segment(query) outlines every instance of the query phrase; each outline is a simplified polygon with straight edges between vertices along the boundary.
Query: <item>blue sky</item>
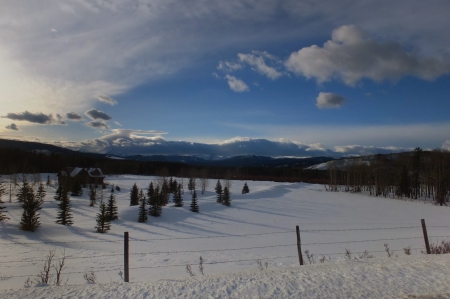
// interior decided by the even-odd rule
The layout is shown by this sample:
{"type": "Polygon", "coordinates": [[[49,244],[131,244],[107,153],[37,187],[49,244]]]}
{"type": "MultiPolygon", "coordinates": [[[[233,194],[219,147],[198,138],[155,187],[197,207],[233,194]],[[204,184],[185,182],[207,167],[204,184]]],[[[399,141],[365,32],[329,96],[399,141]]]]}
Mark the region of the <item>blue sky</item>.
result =
{"type": "Polygon", "coordinates": [[[88,151],[144,153],[211,154],[202,144],[240,148],[231,154],[261,153],[259,139],[268,140],[273,147],[264,154],[276,156],[347,155],[408,150],[418,146],[425,149],[450,148],[450,19],[450,2],[444,1],[326,1],[293,0],[275,1],[238,0],[220,1],[193,0],[188,2],[155,0],[118,1],[85,0],[28,2],[3,0],[0,15],[0,60],[1,100],[0,137],[7,138],[37,140],[88,151]]]}

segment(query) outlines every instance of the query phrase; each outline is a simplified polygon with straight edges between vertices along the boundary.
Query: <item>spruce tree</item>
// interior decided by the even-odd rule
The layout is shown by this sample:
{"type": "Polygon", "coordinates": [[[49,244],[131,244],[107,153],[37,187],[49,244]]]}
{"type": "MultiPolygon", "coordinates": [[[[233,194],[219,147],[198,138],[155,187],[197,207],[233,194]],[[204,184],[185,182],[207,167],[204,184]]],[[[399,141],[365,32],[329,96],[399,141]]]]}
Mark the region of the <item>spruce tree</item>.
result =
{"type": "Polygon", "coordinates": [[[146,202],[146,198],[141,188],[139,195],[139,204],[140,202],[139,213],[138,222],[142,222],[140,223],[146,222],[148,218],[147,215],[148,211],[147,210],[146,202]]]}
{"type": "Polygon", "coordinates": [[[225,187],[223,191],[223,195],[222,204],[228,206],[230,206],[231,202],[230,195],[230,191],[229,193],[228,187],[225,187]]]}
{"type": "Polygon", "coordinates": [[[49,175],[48,175],[46,183],[47,188],[51,186],[51,180],[49,175]]]}
{"type": "Polygon", "coordinates": [[[154,187],[153,182],[150,182],[149,186],[147,190],[147,197],[149,201],[153,195],[155,191],[154,187]]]}
{"type": "MultiPolygon", "coordinates": [[[[6,188],[4,184],[2,183],[4,182],[0,182],[0,204],[2,201],[2,196],[6,194],[6,188]]],[[[1,179],[1,175],[0,177],[1,179]]]]}
{"type": "Polygon", "coordinates": [[[245,183],[242,190],[242,194],[246,194],[250,192],[249,188],[247,184],[247,182],[245,182],[245,183]]]}
{"type": "Polygon", "coordinates": [[[161,193],[162,205],[164,205],[164,206],[168,204],[170,196],[170,189],[168,183],[166,179],[165,178],[161,188],[161,193]]]}
{"type": "Polygon", "coordinates": [[[68,195],[68,191],[64,188],[63,187],[61,194],[61,200],[58,206],[59,207],[59,211],[58,211],[56,223],[69,226],[73,224],[72,217],[73,219],[72,213],[70,199],[68,195]]]}
{"type": "Polygon", "coordinates": [[[26,193],[32,190],[33,193],[34,191],[26,179],[24,179],[22,183],[22,185],[19,190],[19,191],[16,196],[18,202],[24,202],[26,195],[26,193]]]}
{"type": "Polygon", "coordinates": [[[218,180],[215,188],[215,191],[217,195],[217,201],[218,203],[222,203],[223,197],[223,191],[222,186],[220,182],[220,180],[218,180]]]}
{"type": "Polygon", "coordinates": [[[130,206],[140,205],[139,204],[139,190],[135,182],[132,188],[131,187],[130,196],[130,206]]]}
{"type": "Polygon", "coordinates": [[[188,186],[188,190],[190,190],[191,191],[191,195],[193,190],[194,192],[195,188],[195,179],[193,178],[189,178],[188,186]]]}
{"type": "Polygon", "coordinates": [[[154,191],[152,195],[149,199],[149,214],[154,217],[158,217],[162,214],[161,195],[159,190],[159,186],[157,186],[154,191]]]}
{"type": "Polygon", "coordinates": [[[194,190],[193,192],[192,199],[190,207],[190,210],[193,212],[199,212],[199,208],[198,204],[196,191],[194,190]]]}
{"type": "Polygon", "coordinates": [[[89,185],[89,194],[90,202],[90,206],[94,206],[96,204],[97,196],[97,192],[96,187],[92,186],[94,185],[89,185]]]}
{"type": "Polygon", "coordinates": [[[59,201],[61,200],[62,184],[63,183],[59,182],[58,185],[54,198],[55,200],[59,201]]]}
{"type": "Polygon", "coordinates": [[[111,224],[109,218],[110,218],[108,214],[107,208],[104,202],[101,202],[99,209],[99,212],[96,217],[97,226],[95,227],[98,233],[106,233],[109,229],[110,231],[111,224]]]}
{"type": "Polygon", "coordinates": [[[74,184],[72,185],[71,196],[81,196],[83,193],[82,185],[80,181],[79,180],[75,180],[74,184]]]}
{"type": "Polygon", "coordinates": [[[114,185],[112,185],[111,188],[111,193],[114,193],[114,185]]]}
{"type": "Polygon", "coordinates": [[[181,187],[182,186],[178,185],[177,189],[174,194],[174,199],[175,207],[182,207],[183,205],[183,200],[182,196],[181,187]]]}
{"type": "Polygon", "coordinates": [[[4,210],[7,208],[4,206],[3,207],[3,203],[1,200],[0,202],[0,222],[9,220],[10,218],[5,215],[7,214],[4,214],[8,211],[4,210]]]}
{"type": "Polygon", "coordinates": [[[20,228],[21,230],[34,232],[40,225],[39,216],[40,216],[38,212],[41,208],[43,201],[38,199],[35,195],[33,189],[25,180],[21,189],[22,195],[22,204],[23,212],[20,224],[20,228]]]}
{"type": "Polygon", "coordinates": [[[38,200],[40,200],[44,201],[46,194],[45,188],[43,183],[40,183],[40,184],[37,191],[36,196],[38,200]]]}
{"type": "Polygon", "coordinates": [[[119,219],[118,218],[118,207],[117,207],[114,193],[113,189],[112,189],[108,202],[107,208],[109,217],[111,221],[119,219]]]}

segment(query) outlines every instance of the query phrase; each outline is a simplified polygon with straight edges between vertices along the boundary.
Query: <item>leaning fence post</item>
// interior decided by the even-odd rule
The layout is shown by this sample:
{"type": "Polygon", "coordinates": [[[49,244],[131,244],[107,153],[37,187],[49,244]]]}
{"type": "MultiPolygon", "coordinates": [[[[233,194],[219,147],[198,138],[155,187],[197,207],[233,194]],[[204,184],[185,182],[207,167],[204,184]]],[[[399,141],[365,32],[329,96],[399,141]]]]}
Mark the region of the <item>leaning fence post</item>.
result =
{"type": "Polygon", "coordinates": [[[427,231],[425,223],[425,220],[423,219],[421,219],[422,228],[423,232],[424,238],[426,249],[427,254],[431,254],[429,243],[428,234],[427,236],[427,231]]]}
{"type": "Polygon", "coordinates": [[[299,261],[300,265],[303,265],[303,259],[301,249],[301,244],[300,235],[299,226],[296,226],[297,243],[297,247],[298,251],[299,261]]]}
{"type": "Polygon", "coordinates": [[[129,234],[130,233],[126,232],[124,234],[124,280],[125,282],[129,282],[129,234]]]}

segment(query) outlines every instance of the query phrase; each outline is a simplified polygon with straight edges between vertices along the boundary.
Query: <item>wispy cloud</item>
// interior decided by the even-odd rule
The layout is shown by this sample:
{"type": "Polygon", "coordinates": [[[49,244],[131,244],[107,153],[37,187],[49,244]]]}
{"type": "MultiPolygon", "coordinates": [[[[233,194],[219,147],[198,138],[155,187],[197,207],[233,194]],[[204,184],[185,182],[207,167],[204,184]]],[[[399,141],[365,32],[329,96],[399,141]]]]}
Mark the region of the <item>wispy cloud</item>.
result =
{"type": "Polygon", "coordinates": [[[113,106],[119,103],[114,99],[109,96],[105,95],[97,95],[96,98],[100,101],[104,103],[106,103],[113,106]]]}
{"type": "Polygon", "coordinates": [[[282,73],[277,70],[274,66],[270,66],[267,64],[267,60],[276,63],[281,63],[276,57],[266,52],[254,51],[250,54],[245,54],[239,52],[238,57],[241,62],[249,65],[256,71],[261,74],[266,76],[271,79],[274,80],[282,76],[282,73]]]}
{"type": "Polygon", "coordinates": [[[85,122],[86,126],[97,129],[110,129],[110,128],[107,123],[105,123],[101,121],[91,121],[86,123],[85,122]]]}
{"type": "Polygon", "coordinates": [[[247,84],[243,81],[235,77],[230,75],[226,75],[225,78],[228,82],[230,89],[236,92],[242,92],[249,91],[249,88],[247,84]]]}

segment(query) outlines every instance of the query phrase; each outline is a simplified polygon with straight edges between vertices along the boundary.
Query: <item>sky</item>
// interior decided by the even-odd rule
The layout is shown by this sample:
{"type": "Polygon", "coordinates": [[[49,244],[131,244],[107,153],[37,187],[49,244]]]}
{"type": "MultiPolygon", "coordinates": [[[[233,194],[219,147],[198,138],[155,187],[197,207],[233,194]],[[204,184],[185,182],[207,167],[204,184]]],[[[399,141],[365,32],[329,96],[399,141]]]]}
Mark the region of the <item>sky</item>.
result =
{"type": "Polygon", "coordinates": [[[0,105],[0,138],[40,141],[85,151],[126,153],[183,154],[211,154],[210,148],[235,148],[227,154],[252,154],[257,152],[272,156],[352,155],[403,151],[419,147],[426,149],[450,149],[450,2],[442,0],[420,1],[344,0],[340,1],[280,0],[201,0],[181,1],[159,0],[121,0],[12,1],[0,0],[0,105]]]}

